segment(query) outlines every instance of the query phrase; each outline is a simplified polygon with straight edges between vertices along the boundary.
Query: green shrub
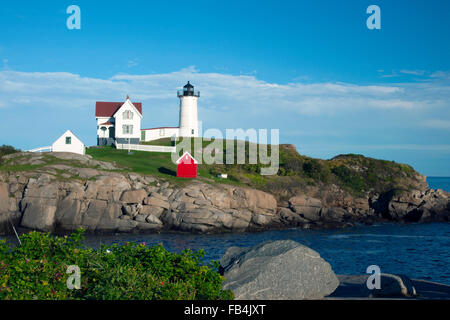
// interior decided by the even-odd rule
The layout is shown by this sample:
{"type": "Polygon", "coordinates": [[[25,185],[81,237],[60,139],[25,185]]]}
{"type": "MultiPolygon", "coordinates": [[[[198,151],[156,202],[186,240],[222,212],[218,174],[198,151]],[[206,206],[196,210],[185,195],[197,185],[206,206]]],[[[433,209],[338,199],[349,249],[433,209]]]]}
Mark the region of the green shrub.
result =
{"type": "Polygon", "coordinates": [[[0,157],[6,155],[19,152],[21,151],[18,149],[16,149],[12,146],[7,145],[3,145],[1,146],[0,147],[0,157]]]}
{"type": "Polygon", "coordinates": [[[122,245],[103,246],[99,251],[82,246],[83,230],[78,230],[70,236],[58,237],[43,233],[33,232],[21,236],[22,245],[12,248],[4,241],[0,243],[0,299],[90,299],[113,300],[123,299],[144,300],[162,299],[167,300],[180,299],[225,300],[234,298],[231,292],[222,290],[223,277],[217,272],[218,262],[212,262],[206,265],[202,262],[203,251],[194,252],[190,250],[185,250],[179,254],[167,251],[162,245],[148,247],[144,244],[127,243],[122,245]],[[68,289],[66,283],[69,276],[66,272],[69,265],[77,265],[81,271],[81,287],[78,291],[68,289]]]}
{"type": "Polygon", "coordinates": [[[286,175],[291,175],[295,174],[300,175],[303,171],[303,163],[301,159],[295,158],[291,158],[293,159],[288,159],[284,165],[284,169],[286,173],[286,175]]]}
{"type": "Polygon", "coordinates": [[[20,150],[8,145],[4,145],[0,146],[0,166],[2,163],[2,158],[3,156],[15,153],[20,152],[20,150]]]}
{"type": "Polygon", "coordinates": [[[329,178],[330,172],[329,168],[318,160],[314,159],[309,159],[308,161],[303,164],[303,170],[307,176],[315,180],[324,181],[322,182],[327,182],[329,178]]]}
{"type": "Polygon", "coordinates": [[[338,165],[340,166],[333,167],[331,171],[332,171],[333,175],[334,173],[343,184],[345,186],[357,193],[359,193],[363,191],[365,186],[364,181],[360,175],[356,172],[343,165],[338,165]]]}

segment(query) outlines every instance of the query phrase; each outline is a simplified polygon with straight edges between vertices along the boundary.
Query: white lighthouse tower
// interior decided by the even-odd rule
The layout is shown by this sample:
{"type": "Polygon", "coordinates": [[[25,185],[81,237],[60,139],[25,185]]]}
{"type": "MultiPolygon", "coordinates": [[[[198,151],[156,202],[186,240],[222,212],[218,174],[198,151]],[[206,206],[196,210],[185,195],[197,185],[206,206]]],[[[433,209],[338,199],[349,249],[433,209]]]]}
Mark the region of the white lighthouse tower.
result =
{"type": "Polygon", "coordinates": [[[180,111],[179,134],[180,137],[198,137],[198,118],[197,103],[200,96],[200,91],[194,91],[194,86],[191,85],[189,81],[183,88],[183,90],[178,91],[178,96],[180,99],[180,111]]]}

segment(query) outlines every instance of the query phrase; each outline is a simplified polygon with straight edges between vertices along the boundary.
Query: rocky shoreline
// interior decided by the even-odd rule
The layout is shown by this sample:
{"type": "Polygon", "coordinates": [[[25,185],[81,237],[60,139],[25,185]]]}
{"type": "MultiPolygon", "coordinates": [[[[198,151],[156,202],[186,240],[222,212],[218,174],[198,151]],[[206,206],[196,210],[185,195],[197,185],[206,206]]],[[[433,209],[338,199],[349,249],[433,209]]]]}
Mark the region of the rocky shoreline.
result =
{"type": "MultiPolygon", "coordinates": [[[[394,189],[382,194],[369,193],[359,198],[352,197],[335,185],[327,186],[326,190],[306,190],[286,200],[279,200],[272,194],[259,190],[225,184],[194,180],[185,186],[173,186],[167,181],[134,173],[123,173],[111,163],[94,160],[90,157],[65,153],[54,153],[55,158],[71,164],[47,164],[35,170],[0,171],[0,234],[11,233],[10,221],[17,227],[50,232],[69,232],[82,227],[90,233],[150,233],[168,231],[201,233],[240,232],[297,227],[302,228],[339,228],[361,223],[371,223],[388,221],[403,222],[450,221],[450,194],[442,190],[429,189],[425,182],[408,191],[394,189]]],[[[44,164],[43,154],[17,153],[2,158],[20,165],[31,165],[44,164]]]]}

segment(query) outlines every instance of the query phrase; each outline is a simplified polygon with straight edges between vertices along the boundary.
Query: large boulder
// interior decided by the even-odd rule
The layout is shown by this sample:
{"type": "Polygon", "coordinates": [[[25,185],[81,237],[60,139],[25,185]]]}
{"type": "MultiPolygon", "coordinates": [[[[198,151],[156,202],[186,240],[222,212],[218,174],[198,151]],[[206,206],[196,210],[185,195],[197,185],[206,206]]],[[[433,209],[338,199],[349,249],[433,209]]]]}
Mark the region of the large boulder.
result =
{"type": "Polygon", "coordinates": [[[318,221],[320,218],[320,210],[322,206],[321,200],[303,195],[299,195],[289,199],[289,205],[290,209],[309,221],[318,221]]]}
{"type": "Polygon", "coordinates": [[[7,203],[9,203],[9,197],[8,184],[3,182],[0,182],[0,212],[5,212],[9,211],[9,208],[7,207],[7,203]]]}
{"type": "Polygon", "coordinates": [[[332,293],[338,287],[339,282],[330,265],[315,251],[294,241],[288,240],[262,243],[251,248],[243,248],[233,247],[228,249],[220,261],[222,271],[226,280],[223,287],[232,291],[238,300],[287,300],[310,299],[320,299],[332,293]]]}
{"type": "Polygon", "coordinates": [[[24,198],[21,205],[25,208],[20,226],[31,229],[48,232],[53,232],[55,225],[55,215],[57,208],[57,203],[56,199],[34,198],[24,198]]]}
{"type": "Polygon", "coordinates": [[[147,191],[143,189],[139,189],[141,190],[129,190],[124,192],[121,197],[120,200],[125,203],[132,203],[136,204],[138,203],[142,203],[143,201],[147,196],[147,191]]]}
{"type": "Polygon", "coordinates": [[[371,290],[367,289],[367,285],[365,288],[367,295],[373,297],[384,297],[382,298],[391,297],[413,297],[417,295],[417,293],[412,281],[408,277],[404,275],[386,274],[382,273],[380,276],[380,288],[378,289],[375,288],[371,290]]]}
{"type": "MultiPolygon", "coordinates": [[[[375,285],[377,280],[371,278],[374,276],[366,275],[337,275],[340,281],[340,285],[329,298],[362,298],[366,299],[375,298],[415,298],[418,294],[422,295],[423,292],[420,292],[420,287],[416,290],[416,282],[403,275],[380,273],[380,287],[369,289],[368,283],[375,285]]],[[[447,287],[447,292],[450,292],[449,287],[447,287]]]]}
{"type": "Polygon", "coordinates": [[[9,197],[8,184],[0,181],[0,234],[4,234],[13,233],[12,229],[11,224],[18,225],[21,217],[21,213],[17,209],[17,203],[16,199],[9,197]]]}
{"type": "Polygon", "coordinates": [[[376,282],[372,275],[365,274],[361,275],[337,275],[340,282],[339,287],[328,297],[332,299],[368,299],[379,298],[383,299],[390,298],[398,298],[402,299],[409,298],[415,298],[419,295],[423,298],[432,293],[435,298],[441,295],[448,297],[450,293],[450,286],[441,285],[437,283],[433,283],[421,280],[412,280],[404,275],[388,274],[380,273],[380,285],[379,289],[375,288],[369,289],[368,283],[375,285],[376,282]]]}
{"type": "Polygon", "coordinates": [[[169,202],[162,198],[162,197],[152,193],[152,195],[144,200],[144,204],[146,205],[158,207],[166,209],[169,209],[170,207],[170,206],[169,202]]]}
{"type": "Polygon", "coordinates": [[[424,222],[441,220],[448,221],[450,218],[450,194],[442,190],[437,190],[429,189],[425,191],[414,190],[416,191],[410,191],[395,189],[390,190],[390,191],[380,195],[372,205],[376,212],[380,214],[384,217],[390,220],[416,222],[424,222]]]}

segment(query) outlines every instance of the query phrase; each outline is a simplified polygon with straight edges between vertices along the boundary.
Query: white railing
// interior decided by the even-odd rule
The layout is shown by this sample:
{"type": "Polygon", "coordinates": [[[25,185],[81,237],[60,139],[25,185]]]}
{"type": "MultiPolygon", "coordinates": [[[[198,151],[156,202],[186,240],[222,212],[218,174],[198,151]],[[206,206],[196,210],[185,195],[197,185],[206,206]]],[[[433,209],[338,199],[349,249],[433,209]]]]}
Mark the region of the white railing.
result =
{"type": "Polygon", "coordinates": [[[165,152],[169,153],[176,152],[176,147],[166,146],[143,145],[137,144],[123,144],[115,143],[115,145],[117,149],[128,150],[142,151],[149,152],[165,152]]]}
{"type": "Polygon", "coordinates": [[[52,146],[47,146],[45,147],[36,148],[34,149],[26,151],[28,152],[51,152],[52,150],[52,146]]]}

